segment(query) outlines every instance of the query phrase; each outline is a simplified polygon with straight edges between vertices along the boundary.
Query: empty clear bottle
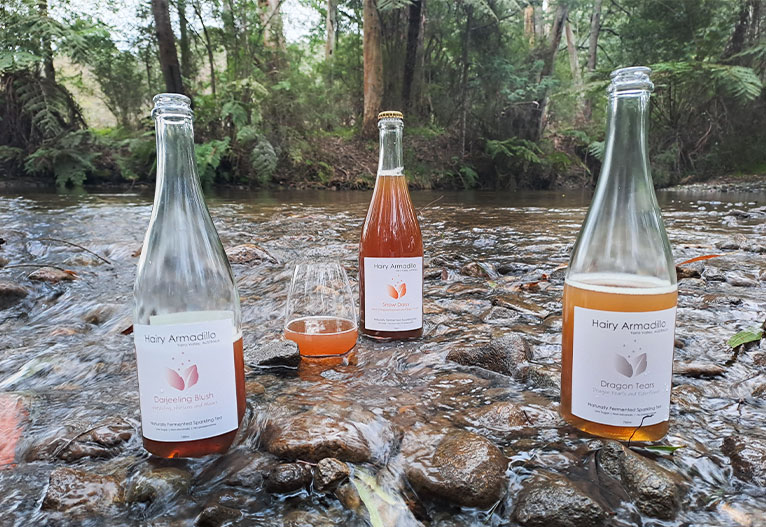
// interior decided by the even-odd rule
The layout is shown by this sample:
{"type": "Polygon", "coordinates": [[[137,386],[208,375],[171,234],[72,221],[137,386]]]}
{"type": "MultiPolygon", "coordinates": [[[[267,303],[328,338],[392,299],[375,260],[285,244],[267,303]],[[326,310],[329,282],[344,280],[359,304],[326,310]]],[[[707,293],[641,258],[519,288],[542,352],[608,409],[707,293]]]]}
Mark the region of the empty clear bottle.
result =
{"type": "Polygon", "coordinates": [[[564,289],[563,310],[561,415],[580,430],[596,435],[624,440],[658,440],[668,431],[677,291],[676,275],[670,247],[654,192],[647,152],[647,126],[650,94],[653,88],[647,67],[634,67],[614,70],[609,90],[608,119],[604,161],[593,199],[572,254],[564,289]]]}
{"type": "Polygon", "coordinates": [[[226,450],[233,441],[244,413],[245,403],[243,349],[240,320],[240,303],[230,266],[204,200],[195,163],[192,117],[189,98],[178,94],[161,94],[154,97],[157,147],[157,181],[152,215],[141,253],[134,290],[135,301],[134,328],[144,446],[150,452],[161,457],[194,457],[226,450]]]}

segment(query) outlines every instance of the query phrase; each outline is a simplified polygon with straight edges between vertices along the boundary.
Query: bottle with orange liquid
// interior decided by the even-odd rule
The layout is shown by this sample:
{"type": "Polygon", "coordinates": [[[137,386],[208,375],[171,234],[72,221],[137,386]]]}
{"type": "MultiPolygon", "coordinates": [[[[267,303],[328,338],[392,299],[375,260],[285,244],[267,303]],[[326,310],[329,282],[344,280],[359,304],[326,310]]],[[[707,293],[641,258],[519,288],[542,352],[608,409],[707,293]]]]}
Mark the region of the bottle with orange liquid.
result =
{"type": "Polygon", "coordinates": [[[134,290],[135,301],[134,324],[143,442],[148,452],[163,457],[194,457],[226,451],[234,440],[245,410],[244,368],[239,299],[230,266],[204,200],[195,163],[190,99],[180,94],[159,94],[155,98],[154,116],[157,136],[157,181],[152,215],[142,249],[134,290]]]}
{"type": "Polygon", "coordinates": [[[421,232],[414,207],[412,203],[403,169],[402,152],[403,117],[400,112],[383,112],[379,114],[380,146],[379,166],[375,188],[361,234],[359,262],[360,316],[360,332],[369,337],[380,340],[412,339],[422,336],[423,330],[422,300],[423,296],[423,248],[421,232]]]}
{"type": "Polygon", "coordinates": [[[608,121],[604,161],[593,199],[572,254],[565,282],[563,302],[562,371],[560,412],[569,423],[590,434],[622,440],[651,441],[662,438],[668,431],[677,293],[676,274],[669,243],[654,192],[647,152],[647,125],[650,95],[653,85],[649,78],[650,68],[636,67],[614,70],[609,90],[608,121]]]}

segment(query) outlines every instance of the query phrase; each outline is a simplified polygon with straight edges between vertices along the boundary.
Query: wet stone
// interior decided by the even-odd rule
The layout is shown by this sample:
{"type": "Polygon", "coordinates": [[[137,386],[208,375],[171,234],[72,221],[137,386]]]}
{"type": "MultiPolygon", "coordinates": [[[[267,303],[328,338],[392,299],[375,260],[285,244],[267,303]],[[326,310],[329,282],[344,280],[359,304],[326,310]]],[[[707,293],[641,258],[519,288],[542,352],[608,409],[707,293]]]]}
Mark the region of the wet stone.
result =
{"type": "Polygon", "coordinates": [[[116,477],[98,475],[81,470],[63,467],[55,469],[51,474],[48,488],[42,506],[43,510],[54,510],[71,513],[102,513],[107,511],[110,507],[123,501],[123,489],[116,477]]]}
{"type": "Polygon", "coordinates": [[[427,455],[408,463],[406,474],[409,481],[416,490],[439,497],[462,506],[488,508],[502,498],[506,491],[507,485],[506,472],[508,461],[498,448],[490,441],[474,433],[458,430],[447,434],[440,442],[431,456],[427,455]]]}
{"type": "Polygon", "coordinates": [[[758,285],[758,281],[753,277],[743,273],[739,272],[730,272],[725,274],[725,278],[726,282],[733,286],[740,287],[755,287],[758,285]]]}
{"type": "Polygon", "coordinates": [[[276,366],[297,367],[300,362],[300,357],[297,345],[295,342],[287,340],[280,340],[266,343],[253,348],[248,348],[245,352],[245,360],[248,365],[256,367],[259,366],[263,367],[276,366]]]}
{"type": "Polygon", "coordinates": [[[71,462],[85,457],[102,458],[111,457],[120,453],[120,446],[131,439],[134,433],[134,427],[129,423],[120,419],[100,424],[85,433],[75,436],[74,440],[69,440],[56,448],[57,457],[65,461],[71,462]]]}
{"type": "MultiPolygon", "coordinates": [[[[333,457],[346,462],[361,463],[370,461],[374,457],[369,439],[380,442],[379,448],[384,451],[394,440],[393,430],[386,421],[367,411],[357,411],[346,417],[322,415],[315,412],[307,412],[268,423],[263,434],[264,445],[269,452],[283,459],[300,460],[315,462],[327,457],[333,457]],[[371,431],[369,438],[365,431],[371,431]]],[[[382,450],[378,455],[386,455],[382,450]]]]}
{"type": "Polygon", "coordinates": [[[5,267],[10,262],[7,258],[1,257],[0,258],[0,268],[5,267]]]}
{"type": "Polygon", "coordinates": [[[189,492],[192,476],[188,471],[173,467],[160,467],[137,475],[133,477],[126,494],[126,501],[131,502],[150,502],[159,501],[166,502],[179,494],[189,492]]]}
{"type": "Polygon", "coordinates": [[[720,269],[713,267],[708,266],[702,274],[703,279],[708,282],[726,282],[726,276],[720,269]]]}
{"type": "Polygon", "coordinates": [[[673,367],[673,374],[689,377],[714,377],[723,375],[726,373],[726,369],[718,364],[697,362],[674,362],[673,367]]]}
{"type": "Polygon", "coordinates": [[[221,527],[230,522],[235,521],[241,518],[242,514],[239,510],[228,507],[218,504],[213,504],[204,508],[202,512],[197,517],[194,523],[195,527],[221,527]]]}
{"type": "Polygon", "coordinates": [[[466,366],[475,366],[513,377],[521,381],[525,380],[530,366],[528,361],[532,354],[531,348],[528,342],[519,335],[511,333],[495,339],[486,346],[470,348],[455,349],[448,354],[447,359],[466,366]]]}
{"type": "Polygon", "coordinates": [[[493,304],[500,307],[504,307],[516,311],[525,315],[530,315],[544,320],[551,312],[536,304],[524,300],[517,295],[513,294],[499,295],[493,299],[493,304]]]}
{"type": "Polygon", "coordinates": [[[29,293],[27,288],[6,280],[0,280],[0,310],[8,308],[16,304],[26,297],[29,293]]]}
{"type": "Polygon", "coordinates": [[[738,478],[744,481],[749,482],[761,487],[766,487],[766,439],[763,439],[751,436],[747,437],[740,437],[730,436],[723,439],[722,452],[730,458],[734,475],[738,478]]]}
{"type": "Polygon", "coordinates": [[[761,384],[755,388],[752,392],[752,396],[756,398],[762,399],[766,399],[766,382],[765,384],[761,384]]]}
{"type": "Polygon", "coordinates": [[[483,265],[477,262],[470,262],[461,267],[460,272],[463,275],[480,278],[490,278],[490,273],[485,266],[486,264],[483,265]]]}
{"type": "Polygon", "coordinates": [[[261,248],[253,244],[242,244],[230,248],[225,251],[228,259],[231,264],[246,264],[264,261],[274,261],[273,257],[261,248]]]}
{"type": "Polygon", "coordinates": [[[518,496],[512,518],[524,527],[597,527],[603,525],[607,518],[607,513],[599,502],[563,476],[549,473],[537,475],[525,482],[524,486],[518,496]]]}
{"type": "Polygon", "coordinates": [[[347,464],[335,458],[326,458],[319,461],[314,469],[314,486],[317,490],[322,491],[331,490],[336,487],[340,483],[348,478],[350,474],[350,470],[347,464]]]}
{"type": "Polygon", "coordinates": [[[62,281],[73,281],[75,278],[75,274],[51,267],[44,267],[34,271],[28,275],[28,279],[36,281],[42,281],[52,283],[58,283],[62,281]]]}
{"type": "Polygon", "coordinates": [[[673,518],[680,506],[683,487],[681,477],[665,469],[657,463],[634,452],[618,442],[614,441],[605,441],[598,454],[598,465],[608,475],[621,482],[636,506],[642,513],[655,518],[668,520],[673,518]]]}
{"type": "Polygon", "coordinates": [[[469,426],[480,429],[503,432],[529,425],[530,424],[524,411],[517,405],[511,402],[505,401],[499,401],[482,407],[469,409],[462,412],[456,417],[456,422],[464,426],[469,426]]]}
{"type": "Polygon", "coordinates": [[[268,492],[275,493],[290,493],[307,487],[312,479],[312,474],[310,469],[306,464],[300,463],[282,463],[272,468],[265,481],[265,487],[268,492]]]}

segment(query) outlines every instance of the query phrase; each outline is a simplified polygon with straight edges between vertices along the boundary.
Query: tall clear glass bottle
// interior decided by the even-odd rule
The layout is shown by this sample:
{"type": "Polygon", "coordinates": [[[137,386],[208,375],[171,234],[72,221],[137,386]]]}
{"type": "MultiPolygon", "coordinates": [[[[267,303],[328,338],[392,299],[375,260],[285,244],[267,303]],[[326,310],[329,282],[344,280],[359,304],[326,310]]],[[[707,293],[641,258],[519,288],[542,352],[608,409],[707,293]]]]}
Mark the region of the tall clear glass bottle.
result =
{"type": "Polygon", "coordinates": [[[375,188],[361,234],[359,259],[360,317],[359,331],[366,336],[380,340],[393,340],[419,338],[423,332],[422,300],[423,296],[423,246],[420,228],[404,174],[402,150],[403,118],[401,112],[383,112],[379,114],[380,145],[379,164],[375,188]]]}
{"type": "Polygon", "coordinates": [[[153,115],[156,127],[157,161],[157,181],[152,215],[141,253],[134,290],[135,303],[134,329],[144,447],[150,452],[161,457],[194,457],[226,451],[234,439],[245,411],[244,367],[239,298],[229,263],[205,203],[195,163],[192,117],[189,98],[178,94],[158,94],[154,99],[153,115]]]}
{"type": "Polygon", "coordinates": [[[562,369],[560,412],[566,420],[581,430],[595,435],[623,440],[647,441],[661,439],[668,431],[677,291],[676,274],[669,243],[653,188],[647,152],[647,128],[650,94],[653,88],[648,67],[635,67],[614,70],[609,90],[608,119],[604,161],[593,199],[573,251],[565,282],[563,302],[562,369]]]}

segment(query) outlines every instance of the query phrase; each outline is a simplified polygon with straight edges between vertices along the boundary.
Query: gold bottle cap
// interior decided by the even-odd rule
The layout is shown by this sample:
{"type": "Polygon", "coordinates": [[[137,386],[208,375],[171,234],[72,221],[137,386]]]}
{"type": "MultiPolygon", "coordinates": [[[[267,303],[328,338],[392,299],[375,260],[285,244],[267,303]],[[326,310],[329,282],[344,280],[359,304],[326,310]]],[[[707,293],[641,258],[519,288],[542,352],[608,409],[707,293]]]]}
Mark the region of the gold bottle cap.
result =
{"type": "Polygon", "coordinates": [[[378,120],[387,119],[398,119],[403,120],[403,115],[401,112],[397,111],[383,111],[378,114],[378,120]]]}

